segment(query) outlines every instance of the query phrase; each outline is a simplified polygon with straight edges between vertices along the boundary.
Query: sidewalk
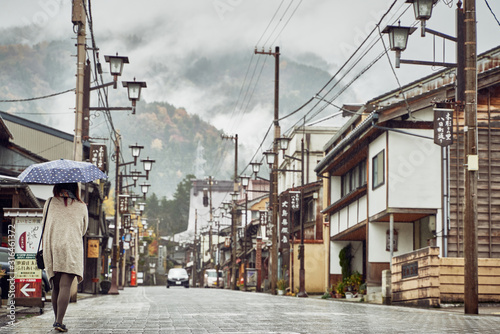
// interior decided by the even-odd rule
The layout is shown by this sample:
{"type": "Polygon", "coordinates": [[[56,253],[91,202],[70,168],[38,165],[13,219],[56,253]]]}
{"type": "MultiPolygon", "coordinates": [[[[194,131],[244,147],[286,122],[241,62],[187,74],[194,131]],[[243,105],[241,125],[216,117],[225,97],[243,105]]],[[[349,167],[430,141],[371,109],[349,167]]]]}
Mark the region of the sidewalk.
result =
{"type": "MultiPolygon", "coordinates": [[[[483,315],[500,316],[500,304],[490,303],[479,303],[478,309],[479,315],[483,315]]],[[[438,311],[458,313],[464,314],[465,310],[463,304],[441,304],[441,307],[437,308],[423,308],[426,309],[430,309],[438,311]]],[[[344,298],[339,299],[333,298],[326,299],[335,302],[359,303],[363,303],[360,298],[352,298],[348,299],[344,298]]],[[[321,298],[321,295],[316,296],[321,298]]],[[[381,304],[374,304],[377,305],[383,305],[381,304]]],[[[390,307],[390,305],[387,306],[390,307]]]]}
{"type": "MultiPolygon", "coordinates": [[[[16,306],[15,311],[15,317],[17,321],[21,320],[25,318],[40,315],[41,311],[39,307],[16,306]]],[[[7,316],[10,311],[7,307],[8,300],[2,298],[1,302],[0,315],[0,327],[6,325],[9,320],[7,316]]],[[[44,303],[43,312],[44,313],[52,312],[51,293],[49,292],[44,303]]],[[[81,300],[94,297],[101,296],[100,294],[77,293],[77,302],[81,300]]]]}

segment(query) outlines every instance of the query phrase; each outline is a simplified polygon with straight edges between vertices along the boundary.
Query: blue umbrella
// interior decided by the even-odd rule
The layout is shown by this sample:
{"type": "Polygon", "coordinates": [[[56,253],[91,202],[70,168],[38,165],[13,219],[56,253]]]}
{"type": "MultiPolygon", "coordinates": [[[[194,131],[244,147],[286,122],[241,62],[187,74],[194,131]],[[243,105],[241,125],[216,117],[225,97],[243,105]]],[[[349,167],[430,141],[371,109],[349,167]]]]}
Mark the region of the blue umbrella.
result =
{"type": "Polygon", "coordinates": [[[18,177],[21,182],[29,183],[48,184],[71,183],[77,182],[86,183],[101,179],[106,179],[107,175],[101,171],[98,167],[88,162],[83,162],[61,159],[42,163],[34,164],[25,169],[18,177]]]}

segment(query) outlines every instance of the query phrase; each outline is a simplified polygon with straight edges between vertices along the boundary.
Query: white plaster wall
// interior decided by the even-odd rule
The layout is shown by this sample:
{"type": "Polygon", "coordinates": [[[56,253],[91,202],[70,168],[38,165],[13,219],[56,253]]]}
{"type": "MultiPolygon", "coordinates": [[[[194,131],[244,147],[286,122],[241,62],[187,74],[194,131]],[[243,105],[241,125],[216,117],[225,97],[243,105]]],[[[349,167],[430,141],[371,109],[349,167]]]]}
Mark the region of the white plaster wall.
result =
{"type": "Polygon", "coordinates": [[[356,201],[354,202],[348,206],[348,224],[347,228],[351,227],[357,224],[358,222],[358,202],[356,201]]]}
{"type": "Polygon", "coordinates": [[[339,212],[339,221],[340,219],[339,230],[340,232],[345,230],[348,226],[347,227],[348,219],[348,207],[344,208],[339,212]]]}
{"type": "Polygon", "coordinates": [[[341,177],[339,176],[332,176],[330,179],[330,190],[331,202],[327,205],[330,205],[341,199],[341,177]]]}
{"type": "MultiPolygon", "coordinates": [[[[385,181],[384,185],[380,186],[373,191],[372,184],[372,172],[373,168],[372,163],[372,158],[378,154],[383,150],[385,150],[385,157],[387,162],[386,134],[384,133],[372,142],[369,147],[369,154],[367,163],[369,167],[368,169],[367,182],[369,201],[369,216],[372,216],[386,209],[387,205],[386,195],[387,191],[387,172],[385,175],[385,181]]],[[[387,163],[385,163],[385,166],[387,170],[387,163]]]]}
{"type": "Polygon", "coordinates": [[[330,215],[330,236],[333,236],[339,233],[339,217],[338,213],[333,213],[335,214],[330,215]]]}
{"type": "Polygon", "coordinates": [[[330,274],[340,274],[342,273],[341,268],[339,262],[339,253],[343,247],[345,247],[348,243],[349,245],[349,241],[336,241],[330,243],[330,274]]]}
{"type": "MultiPolygon", "coordinates": [[[[368,225],[369,231],[368,254],[368,262],[390,262],[390,252],[386,250],[386,232],[389,228],[389,223],[369,223],[368,225]]],[[[394,223],[394,227],[398,233],[398,251],[392,255],[396,256],[413,251],[413,224],[409,223],[394,223]]]]}
{"type": "MultiPolygon", "coordinates": [[[[389,162],[388,171],[389,207],[416,208],[439,208],[441,205],[441,148],[431,140],[394,132],[389,132],[389,147],[388,152],[389,162]]],[[[406,130],[409,132],[432,137],[433,135],[433,130],[406,130]]]]}
{"type": "Polygon", "coordinates": [[[367,196],[365,195],[358,200],[359,204],[359,222],[365,221],[367,218],[367,196]]]}
{"type": "Polygon", "coordinates": [[[350,242],[352,246],[351,251],[354,257],[351,263],[351,271],[357,271],[363,274],[363,249],[362,242],[356,241],[336,241],[330,243],[330,274],[342,274],[341,268],[339,262],[339,252],[346,246],[347,246],[350,242]]]}

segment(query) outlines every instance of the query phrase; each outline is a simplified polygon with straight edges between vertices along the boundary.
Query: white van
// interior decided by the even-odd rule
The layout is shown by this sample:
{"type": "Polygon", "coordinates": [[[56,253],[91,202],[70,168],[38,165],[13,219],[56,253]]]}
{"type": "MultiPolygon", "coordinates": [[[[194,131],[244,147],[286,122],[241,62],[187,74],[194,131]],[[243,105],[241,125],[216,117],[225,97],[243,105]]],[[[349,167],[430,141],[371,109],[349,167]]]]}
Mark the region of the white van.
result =
{"type": "Polygon", "coordinates": [[[223,272],[219,270],[218,274],[219,276],[218,282],[220,283],[217,285],[217,274],[215,269],[208,269],[205,271],[204,280],[204,287],[206,288],[210,288],[214,287],[215,288],[219,287],[220,288],[224,288],[224,281],[223,272]]]}

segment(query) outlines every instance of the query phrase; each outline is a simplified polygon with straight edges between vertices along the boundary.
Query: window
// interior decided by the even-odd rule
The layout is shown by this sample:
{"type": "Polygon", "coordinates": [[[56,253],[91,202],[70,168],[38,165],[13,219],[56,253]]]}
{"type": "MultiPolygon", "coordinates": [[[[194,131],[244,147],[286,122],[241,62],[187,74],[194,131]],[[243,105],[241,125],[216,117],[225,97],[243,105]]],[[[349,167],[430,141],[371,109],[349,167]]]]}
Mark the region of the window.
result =
{"type": "Polygon", "coordinates": [[[364,160],[359,163],[353,168],[344,174],[341,179],[341,192],[342,197],[359,188],[366,185],[366,161],[364,160]]]}
{"type": "Polygon", "coordinates": [[[383,150],[375,156],[373,157],[372,162],[372,188],[374,189],[384,184],[384,169],[385,171],[384,165],[385,167],[384,158],[384,150],[383,150]]]}
{"type": "Polygon", "coordinates": [[[305,221],[307,222],[311,222],[315,220],[315,201],[312,199],[307,202],[305,221]]]}

